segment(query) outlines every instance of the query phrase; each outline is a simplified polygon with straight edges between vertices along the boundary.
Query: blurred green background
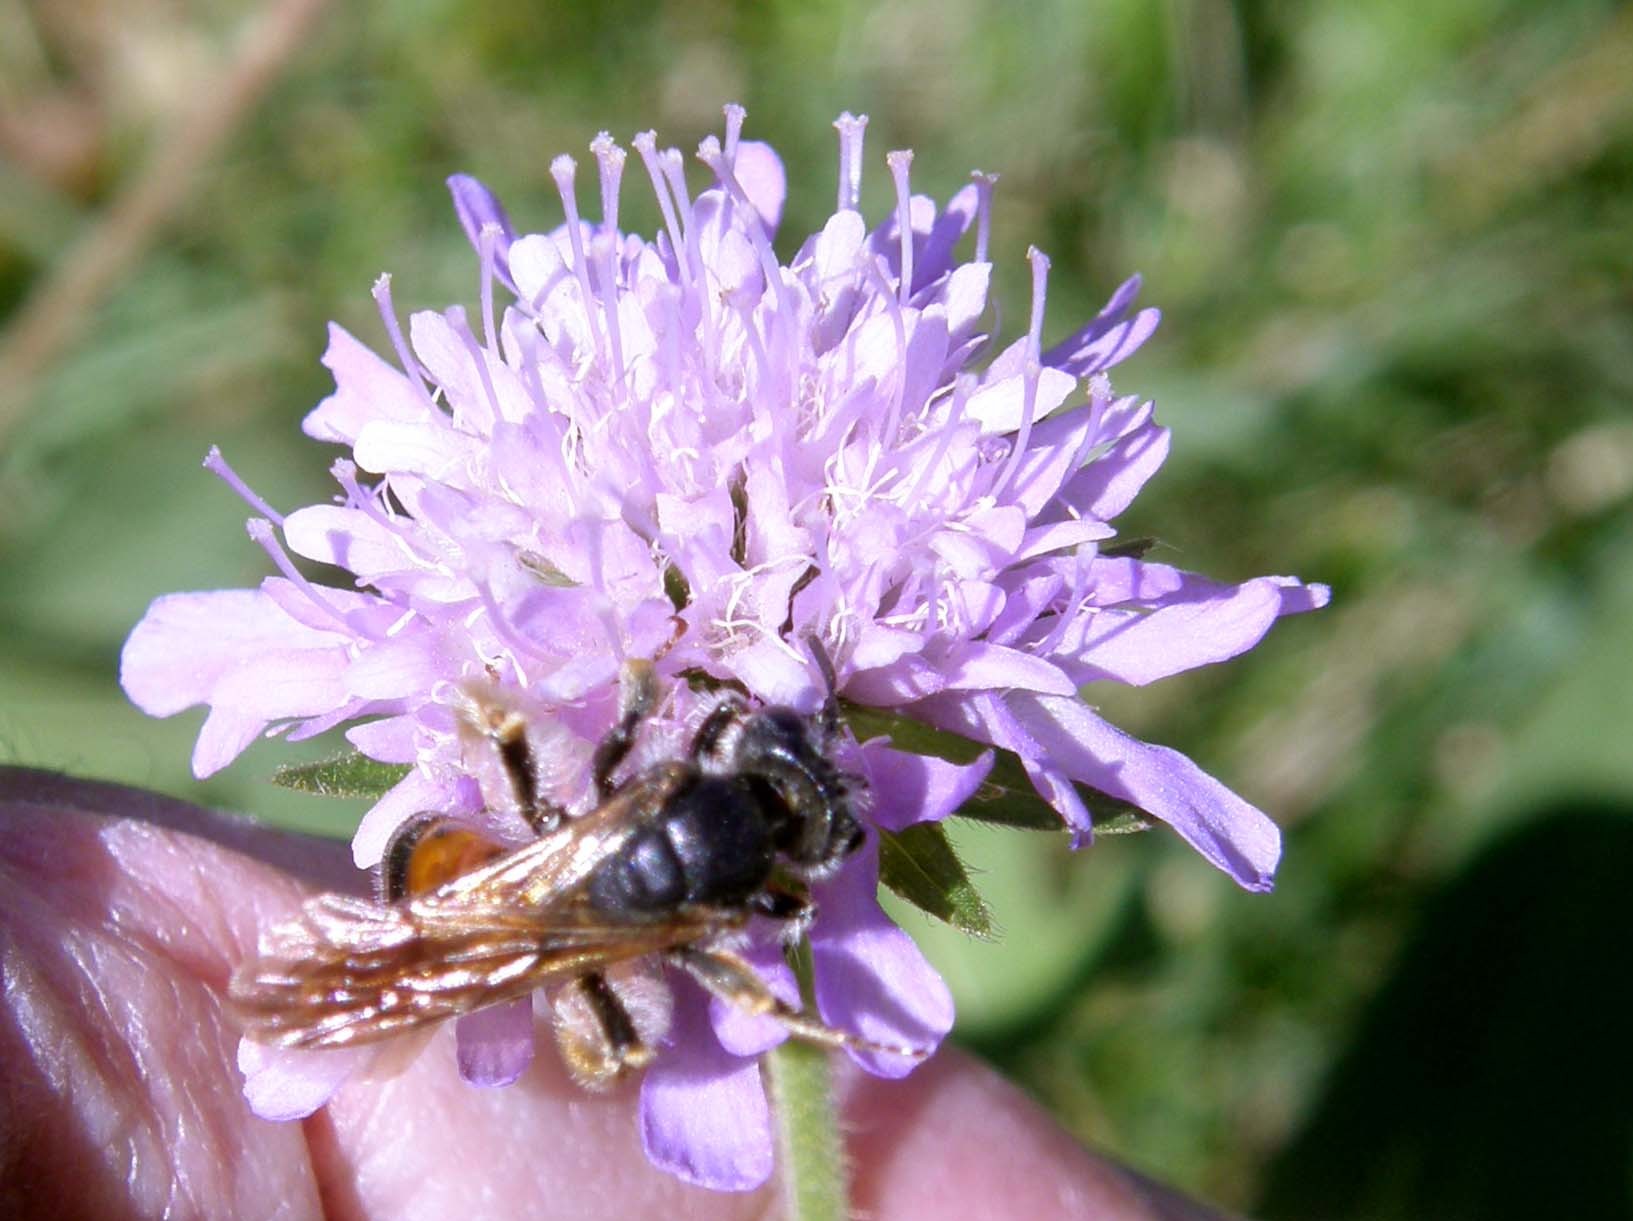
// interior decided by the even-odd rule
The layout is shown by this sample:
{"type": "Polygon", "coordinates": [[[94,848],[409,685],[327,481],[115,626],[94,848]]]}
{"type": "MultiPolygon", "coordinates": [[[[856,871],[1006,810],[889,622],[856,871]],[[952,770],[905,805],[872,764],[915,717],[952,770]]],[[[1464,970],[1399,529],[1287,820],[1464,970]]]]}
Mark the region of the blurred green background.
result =
{"type": "MultiPolygon", "coordinates": [[[[401,310],[475,298],[476,270],[441,184],[456,169],[484,177],[525,227],[558,223],[549,157],[646,128],[689,150],[736,99],[790,170],[785,254],[833,208],[837,113],[870,113],[867,213],[888,207],[885,149],[915,147],[914,186],[944,199],[974,167],[1001,173],[993,235],[1009,335],[1024,318],[1027,244],[1052,255],[1048,337],[1065,335],[1135,269],[1166,323],[1116,383],[1152,394],[1176,437],[1171,461],[1120,524],[1165,541],[1165,559],[1227,579],[1285,571],[1334,585],[1332,609],[1286,622],[1249,658],[1142,690],[1093,693],[1121,725],[1184,750],[1277,817],[1289,834],[1279,890],[1268,898],[1241,893],[1165,834],[1109,840],[1073,858],[1051,839],[965,828],[959,838],[1008,936],[994,947],[919,928],[961,998],[961,1033],[1092,1143],[1221,1204],[1274,1217],[1631,1216],[1633,1077],[1618,986],[1627,969],[1633,868],[1633,9],[1608,2],[1139,0],[608,3],[599,5],[291,0],[0,0],[0,759],[113,778],[339,835],[358,811],[271,789],[264,777],[289,751],[262,747],[202,785],[186,769],[201,712],[156,723],[130,709],[115,684],[121,638],[161,592],[255,584],[268,565],[242,532],[243,506],[197,464],[213,442],[275,506],[327,499],[330,450],[302,440],[296,423],[330,386],[318,362],[328,318],[382,343],[368,287],[389,268],[401,310]]],[[[628,227],[653,228],[636,176],[624,196],[628,227]]]]}

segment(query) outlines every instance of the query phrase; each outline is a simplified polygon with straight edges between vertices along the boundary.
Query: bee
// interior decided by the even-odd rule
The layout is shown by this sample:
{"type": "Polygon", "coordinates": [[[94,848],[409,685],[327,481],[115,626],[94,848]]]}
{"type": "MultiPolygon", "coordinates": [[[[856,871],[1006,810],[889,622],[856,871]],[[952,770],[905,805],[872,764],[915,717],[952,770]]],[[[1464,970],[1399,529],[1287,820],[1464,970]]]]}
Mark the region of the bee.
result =
{"type": "Polygon", "coordinates": [[[779,999],[733,946],[755,916],[780,923],[785,944],[796,943],[814,917],[808,886],[833,875],[864,842],[852,782],[829,758],[839,725],[830,663],[815,649],[829,683],[829,700],[816,716],[727,699],[701,720],[683,757],[652,764],[615,783],[657,698],[652,662],[630,662],[621,678],[618,720],[591,757],[598,805],[576,818],[543,798],[525,716],[490,694],[472,694],[463,718],[468,737],[485,739],[536,839],[509,852],[465,824],[428,812],[401,827],[384,854],[379,901],[329,893],[311,898],[293,920],[273,927],[230,984],[230,998],[254,1041],[285,1048],[328,1049],[363,1045],[551,988],[557,1041],[568,1068],[580,1083],[596,1089],[650,1063],[666,1029],[668,996],[661,968],[678,968],[714,996],[781,1023],[792,1036],[817,1044],[923,1059],[925,1049],[879,1045],[833,1028],[779,999]]]}

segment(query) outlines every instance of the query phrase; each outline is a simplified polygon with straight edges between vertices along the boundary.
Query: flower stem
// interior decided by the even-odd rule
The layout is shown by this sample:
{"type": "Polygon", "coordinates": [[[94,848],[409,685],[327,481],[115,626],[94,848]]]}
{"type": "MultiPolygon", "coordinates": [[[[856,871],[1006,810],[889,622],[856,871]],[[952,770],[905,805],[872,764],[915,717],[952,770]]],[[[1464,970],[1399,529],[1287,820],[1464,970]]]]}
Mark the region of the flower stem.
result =
{"type": "Polygon", "coordinates": [[[845,1221],[849,1217],[847,1168],[837,1123],[828,1052],[790,1038],[765,1056],[776,1118],[785,1215],[789,1221],[845,1221]]]}

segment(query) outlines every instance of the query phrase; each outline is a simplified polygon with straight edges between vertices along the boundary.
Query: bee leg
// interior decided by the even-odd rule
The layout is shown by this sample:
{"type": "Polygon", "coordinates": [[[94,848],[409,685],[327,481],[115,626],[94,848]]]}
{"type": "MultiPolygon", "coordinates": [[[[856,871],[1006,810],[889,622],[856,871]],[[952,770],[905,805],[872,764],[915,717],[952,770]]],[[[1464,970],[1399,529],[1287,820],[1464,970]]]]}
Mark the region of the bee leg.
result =
{"type": "Polygon", "coordinates": [[[657,699],[657,686],[653,663],[634,659],[626,662],[620,674],[619,715],[615,725],[597,747],[592,757],[592,773],[600,800],[604,802],[617,790],[612,779],[614,773],[633,747],[640,724],[650,713],[657,699]]]}
{"type": "Polygon", "coordinates": [[[785,946],[797,945],[804,938],[815,918],[816,908],[805,893],[772,883],[750,900],[750,906],[754,912],[780,922],[783,926],[779,936],[785,946]]]}
{"type": "Polygon", "coordinates": [[[423,812],[408,819],[395,830],[385,847],[377,881],[377,896],[384,904],[427,892],[501,855],[503,847],[465,824],[434,812],[423,812]]]}
{"type": "Polygon", "coordinates": [[[611,982],[601,972],[590,972],[571,981],[554,999],[557,1043],[562,1059],[576,1083],[590,1090],[605,1090],[626,1072],[643,1068],[653,1060],[655,1038],[643,1034],[640,1021],[611,982]]]}
{"type": "Polygon", "coordinates": [[[702,760],[716,753],[726,729],[747,716],[747,710],[737,697],[732,695],[713,708],[700,724],[694,735],[688,751],[689,758],[694,762],[702,760]]]}
{"type": "Polygon", "coordinates": [[[481,709],[480,719],[472,722],[474,730],[490,741],[504,773],[514,806],[535,833],[541,836],[555,829],[565,816],[565,812],[539,792],[537,763],[527,735],[527,720],[519,711],[497,706],[481,709]]]}
{"type": "Polygon", "coordinates": [[[793,1036],[816,1045],[923,1060],[929,1053],[928,1049],[876,1043],[833,1028],[788,1005],[775,995],[746,961],[727,951],[689,946],[670,951],[667,959],[688,972],[705,990],[752,1015],[772,1016],[793,1036]]]}

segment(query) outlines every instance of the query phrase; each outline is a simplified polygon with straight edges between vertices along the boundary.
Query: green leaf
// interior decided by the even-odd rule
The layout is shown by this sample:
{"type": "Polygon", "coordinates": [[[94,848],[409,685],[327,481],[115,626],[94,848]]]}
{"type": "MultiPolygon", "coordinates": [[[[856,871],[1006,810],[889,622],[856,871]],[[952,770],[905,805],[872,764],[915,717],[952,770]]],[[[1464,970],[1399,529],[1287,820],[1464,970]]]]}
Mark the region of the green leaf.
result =
{"type": "Polygon", "coordinates": [[[912,753],[935,756],[959,764],[969,764],[989,747],[965,737],[895,714],[871,707],[842,703],[843,718],[860,742],[879,736],[888,736],[895,748],[912,753]]]}
{"type": "Polygon", "coordinates": [[[381,763],[352,750],[328,759],[305,765],[290,765],[277,768],[272,777],[273,782],[283,787],[318,796],[377,799],[404,778],[411,770],[411,766],[381,763]]]}
{"type": "MultiPolygon", "coordinates": [[[[1038,794],[1026,775],[1017,755],[899,716],[873,709],[846,705],[845,718],[859,739],[887,735],[896,749],[940,758],[959,764],[971,763],[985,750],[994,749],[995,763],[984,784],[957,812],[957,816],[992,825],[1021,829],[1060,832],[1066,829],[1059,813],[1038,794]]],[[[1096,834],[1127,834],[1147,830],[1153,825],[1152,817],[1138,807],[1078,783],[1074,788],[1089,811],[1096,834]]]]}
{"type": "Polygon", "coordinates": [[[880,873],[882,883],[904,900],[973,937],[993,940],[997,931],[990,912],[939,824],[921,823],[896,833],[881,831],[880,873]]]}
{"type": "Polygon", "coordinates": [[[1024,772],[1018,756],[1008,750],[995,750],[994,766],[979,790],[955,813],[959,816],[987,824],[1025,830],[1062,832],[1066,829],[1061,815],[1041,797],[1024,772]]]}

